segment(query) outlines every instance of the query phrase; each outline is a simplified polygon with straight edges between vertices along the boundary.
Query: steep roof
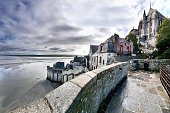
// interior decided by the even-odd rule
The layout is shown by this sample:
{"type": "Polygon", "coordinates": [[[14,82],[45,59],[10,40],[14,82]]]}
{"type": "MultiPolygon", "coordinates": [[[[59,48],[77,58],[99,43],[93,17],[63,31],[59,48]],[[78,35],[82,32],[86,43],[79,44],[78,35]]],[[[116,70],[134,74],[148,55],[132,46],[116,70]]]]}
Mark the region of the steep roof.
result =
{"type": "Polygon", "coordinates": [[[113,42],[114,42],[116,37],[120,38],[118,34],[115,34],[113,35],[104,42],[104,43],[113,42]]]}
{"type": "Polygon", "coordinates": [[[113,42],[114,42],[114,38],[115,38],[113,35],[105,41],[104,42],[104,43],[113,42]]]}
{"type": "Polygon", "coordinates": [[[93,54],[97,51],[99,46],[97,45],[90,45],[91,51],[92,49],[92,54],[93,54]]]}

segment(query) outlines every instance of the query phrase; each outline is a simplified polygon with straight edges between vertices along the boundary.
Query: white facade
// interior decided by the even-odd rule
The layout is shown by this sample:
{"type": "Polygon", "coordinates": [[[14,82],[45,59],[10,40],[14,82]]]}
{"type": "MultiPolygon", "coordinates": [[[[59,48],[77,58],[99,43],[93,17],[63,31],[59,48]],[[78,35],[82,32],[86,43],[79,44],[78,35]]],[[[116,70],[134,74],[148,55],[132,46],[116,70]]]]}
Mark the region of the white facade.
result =
{"type": "Polygon", "coordinates": [[[117,56],[116,53],[96,53],[93,55],[92,56],[91,64],[92,68],[90,69],[94,69],[92,70],[99,68],[103,66],[105,66],[110,63],[110,62],[114,56],[117,56]]]}

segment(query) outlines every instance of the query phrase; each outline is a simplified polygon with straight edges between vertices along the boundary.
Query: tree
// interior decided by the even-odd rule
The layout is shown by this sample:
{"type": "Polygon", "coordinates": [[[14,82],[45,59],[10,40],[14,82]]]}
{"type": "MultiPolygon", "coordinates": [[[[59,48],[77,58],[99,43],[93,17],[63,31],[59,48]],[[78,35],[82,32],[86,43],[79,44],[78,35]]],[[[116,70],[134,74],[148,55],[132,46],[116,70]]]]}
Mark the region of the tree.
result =
{"type": "Polygon", "coordinates": [[[139,51],[139,46],[141,45],[137,43],[138,39],[137,39],[135,34],[131,33],[129,34],[124,38],[129,42],[132,41],[133,43],[133,45],[135,49],[135,51],[139,51]]]}
{"type": "Polygon", "coordinates": [[[159,28],[159,29],[158,33],[156,37],[157,41],[163,37],[165,35],[166,35],[170,34],[170,18],[165,18],[159,28]]]}
{"type": "Polygon", "coordinates": [[[154,56],[159,59],[168,58],[170,58],[170,19],[166,18],[165,18],[159,28],[159,31],[157,37],[156,35],[157,40],[156,45],[157,51],[154,51],[154,56]]]}

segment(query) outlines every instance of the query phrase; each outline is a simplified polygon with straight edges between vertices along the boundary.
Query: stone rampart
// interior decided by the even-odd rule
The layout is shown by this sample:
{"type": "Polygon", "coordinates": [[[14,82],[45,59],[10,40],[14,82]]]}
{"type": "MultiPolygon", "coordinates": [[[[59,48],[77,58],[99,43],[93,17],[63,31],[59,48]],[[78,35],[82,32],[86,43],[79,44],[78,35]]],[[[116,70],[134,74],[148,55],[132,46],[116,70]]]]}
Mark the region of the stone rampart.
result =
{"type": "Polygon", "coordinates": [[[159,71],[160,65],[161,64],[163,64],[170,65],[170,59],[136,59],[132,61],[135,61],[136,65],[135,66],[136,69],[145,70],[148,66],[148,70],[155,71],[159,71]]]}
{"type": "Polygon", "coordinates": [[[71,80],[65,83],[59,87],[49,93],[44,97],[39,100],[36,101],[18,109],[14,111],[11,112],[15,113],[22,112],[39,113],[41,112],[64,113],[91,113],[95,113],[98,111],[99,107],[102,102],[107,96],[111,90],[113,90],[120,81],[125,77],[127,77],[128,71],[128,63],[122,62],[123,63],[119,63],[113,64],[103,67],[97,69],[83,74],[74,79],[71,80]]]}

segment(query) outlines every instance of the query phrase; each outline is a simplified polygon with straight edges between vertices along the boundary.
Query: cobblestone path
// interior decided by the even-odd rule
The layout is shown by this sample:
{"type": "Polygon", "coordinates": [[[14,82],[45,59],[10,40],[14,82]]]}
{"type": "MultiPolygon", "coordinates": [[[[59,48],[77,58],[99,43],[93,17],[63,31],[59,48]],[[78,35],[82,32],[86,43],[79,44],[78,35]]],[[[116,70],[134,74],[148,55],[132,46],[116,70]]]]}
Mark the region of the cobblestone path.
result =
{"type": "Polygon", "coordinates": [[[116,93],[113,97],[106,110],[105,113],[170,113],[170,99],[167,94],[162,85],[159,78],[159,73],[154,73],[143,71],[139,70],[141,71],[132,71],[134,72],[129,71],[127,80],[125,81],[121,87],[116,93]]]}

